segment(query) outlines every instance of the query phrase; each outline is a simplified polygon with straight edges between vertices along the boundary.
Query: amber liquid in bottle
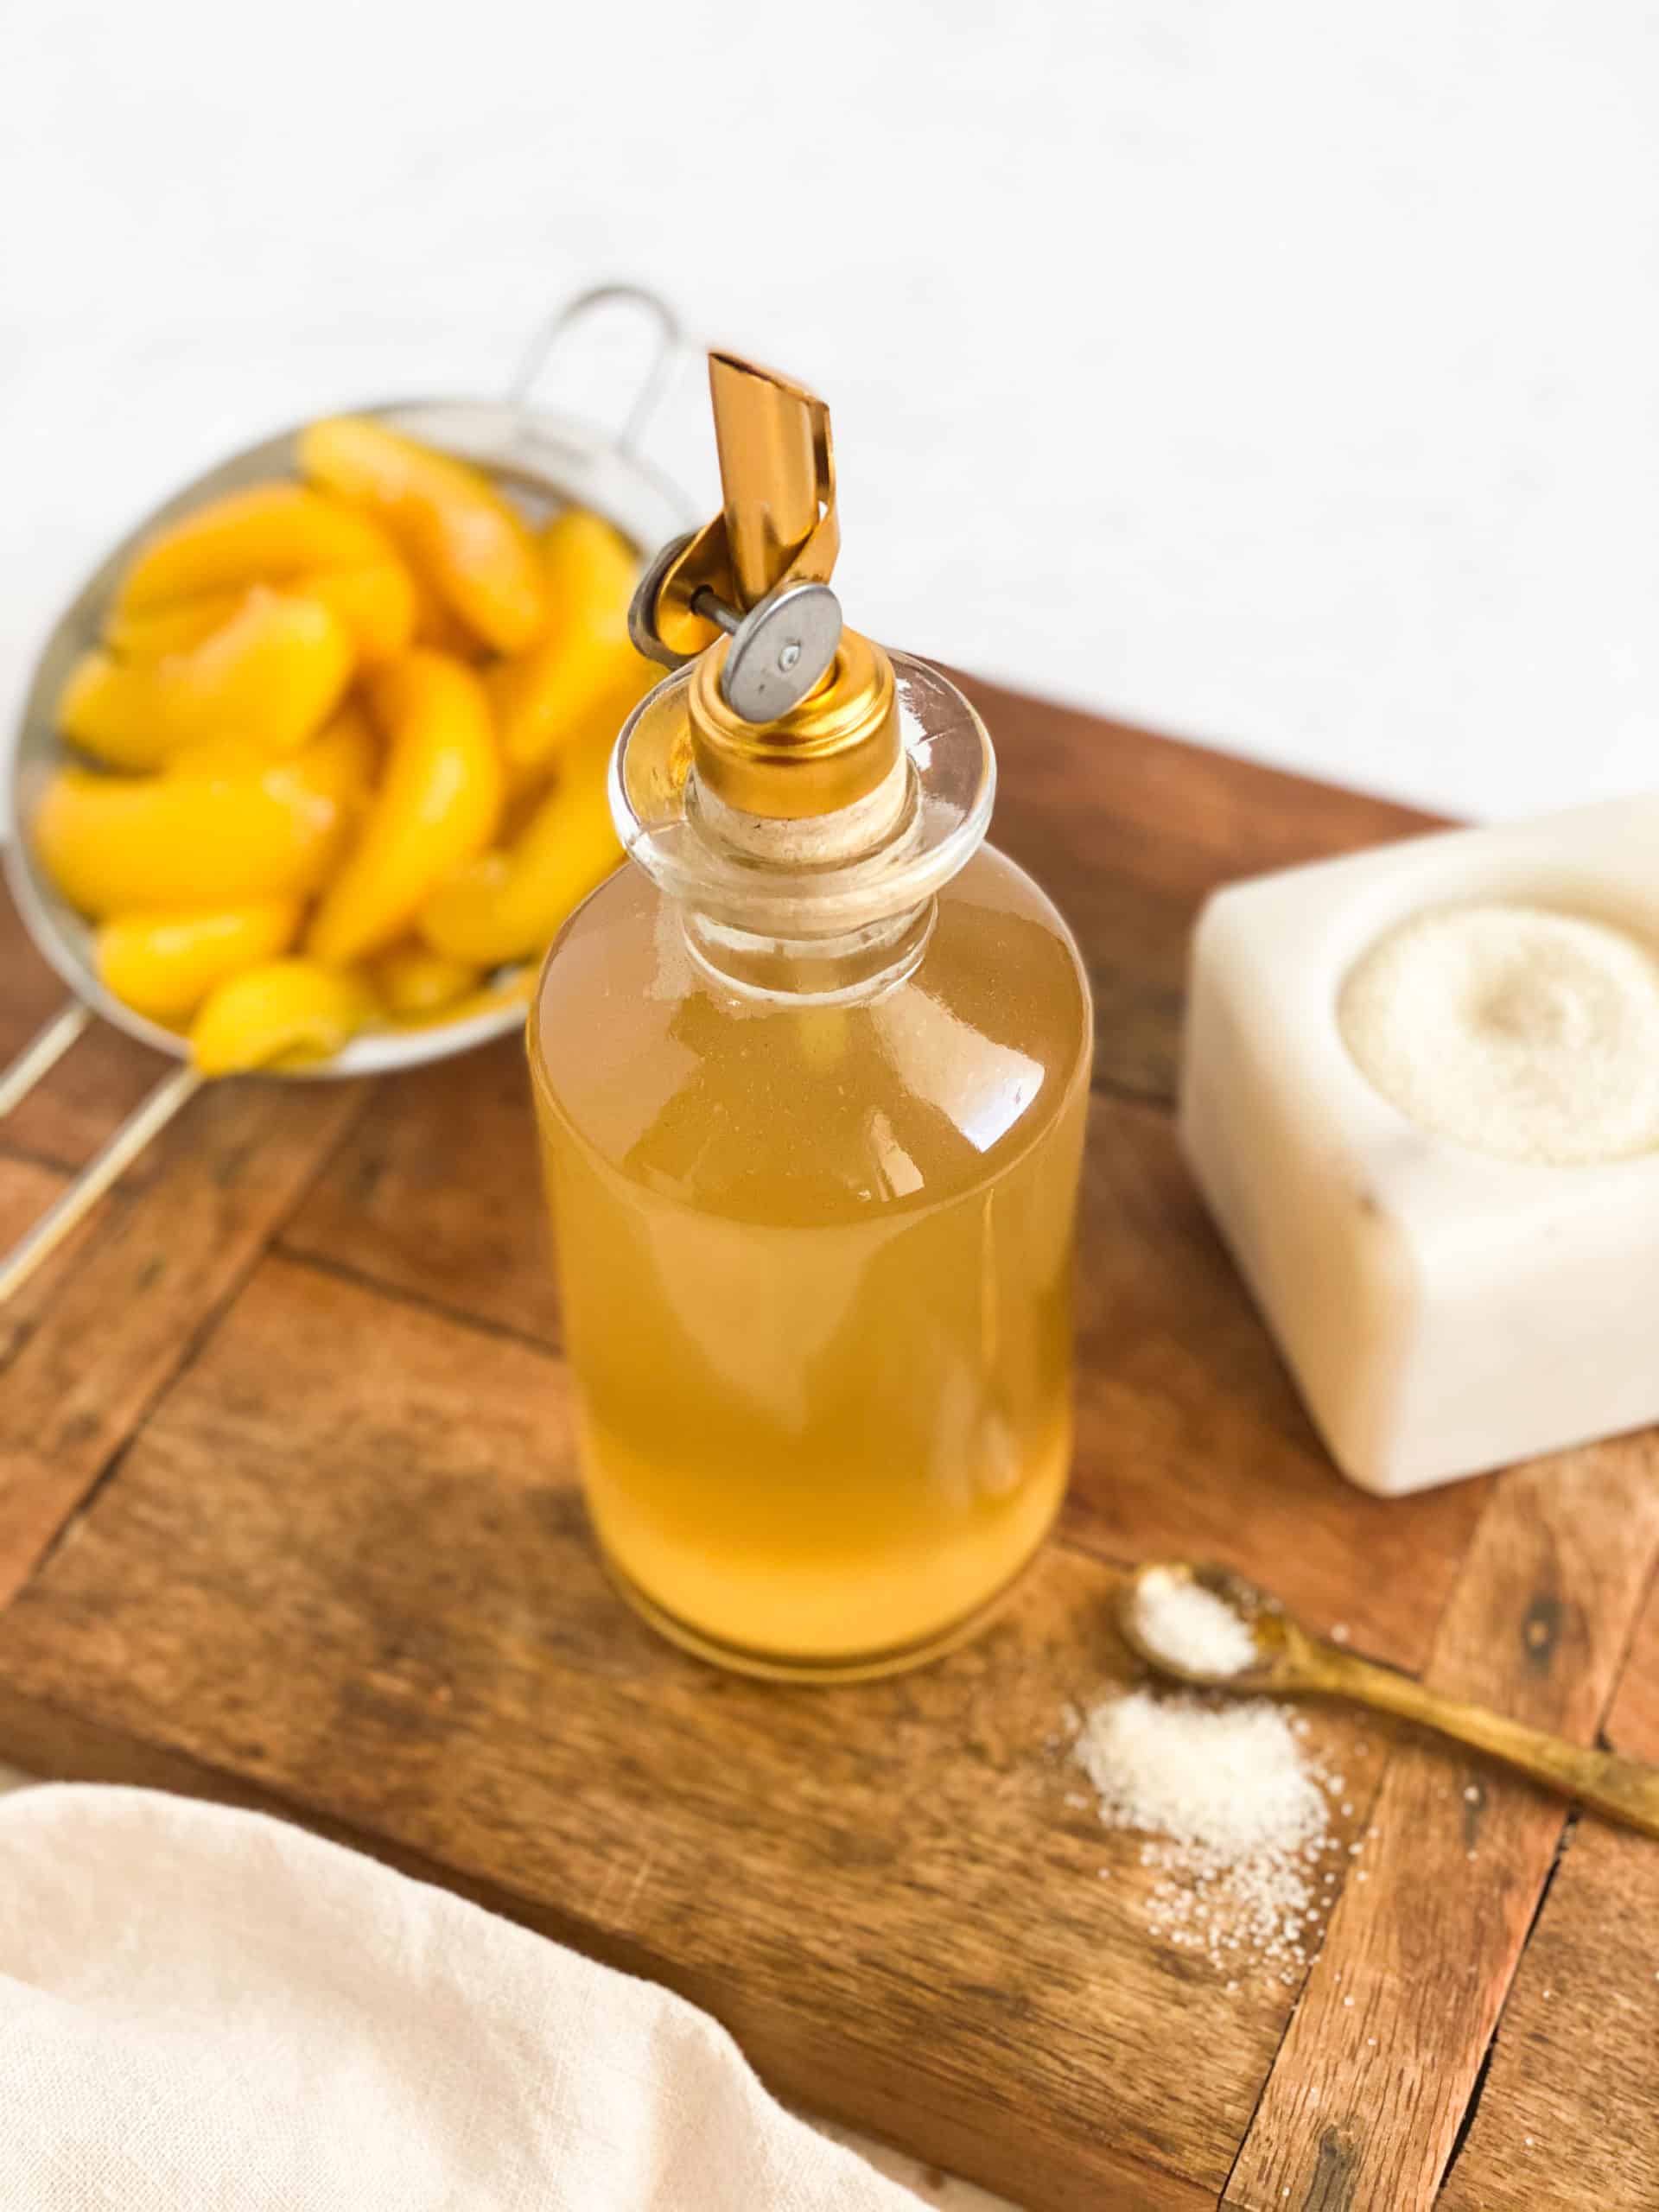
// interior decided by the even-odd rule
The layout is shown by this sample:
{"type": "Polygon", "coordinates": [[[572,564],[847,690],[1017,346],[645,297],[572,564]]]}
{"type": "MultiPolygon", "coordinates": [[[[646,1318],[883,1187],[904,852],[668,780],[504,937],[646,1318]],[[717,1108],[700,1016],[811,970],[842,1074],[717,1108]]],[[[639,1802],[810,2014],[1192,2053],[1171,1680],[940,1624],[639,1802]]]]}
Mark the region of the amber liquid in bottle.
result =
{"type": "Polygon", "coordinates": [[[625,1592],[661,1629],[709,1656],[765,1674],[849,1676],[913,1663],[971,1630],[1029,1562],[1059,1509],[1071,1450],[1071,1230],[1087,1097],[1090,1020],[1087,988],[1070,934],[1044,894],[1012,862],[985,849],[914,916],[912,956],[866,975],[800,968],[801,992],[750,990],[692,956],[683,910],[638,868],[624,868],[575,916],[548,962],[533,1013],[531,1045],[588,1503],[603,1553],[625,1592]]]}

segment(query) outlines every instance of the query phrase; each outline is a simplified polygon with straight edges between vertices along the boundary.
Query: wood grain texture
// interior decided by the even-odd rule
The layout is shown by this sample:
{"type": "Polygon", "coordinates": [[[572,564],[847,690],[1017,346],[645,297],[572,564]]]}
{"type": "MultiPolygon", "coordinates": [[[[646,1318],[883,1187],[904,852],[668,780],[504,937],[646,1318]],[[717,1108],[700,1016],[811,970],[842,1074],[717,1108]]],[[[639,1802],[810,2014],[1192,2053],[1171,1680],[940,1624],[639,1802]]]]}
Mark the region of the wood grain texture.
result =
{"type": "MultiPolygon", "coordinates": [[[[237,1083],[201,1092],[155,1147],[137,1193],[118,1185],[82,1226],[74,1246],[56,1258],[8,1315],[0,1378],[0,1602],[23,1581],[161,1389],[188,1355],[197,1333],[248,1269],[363,1101],[353,1085],[237,1083]]],[[[6,1177],[15,1199],[39,1169],[6,1177]]]]}
{"type": "MultiPolygon", "coordinates": [[[[1270,2077],[1224,2202],[1250,2212],[1388,2212],[1431,2202],[1446,2167],[1565,1823],[1560,1802],[1469,1755],[1428,1738],[1402,1743],[1385,1771],[1361,1859],[1368,1881],[1348,1885],[1270,2077]]],[[[1659,1545],[1659,1442],[1647,1437],[1532,1464],[1494,1487],[1436,1640],[1428,1675],[1436,1687],[1580,1741],[1592,1741],[1659,1545]]],[[[1575,2203],[1641,2203],[1639,2196],[1583,2197],[1575,2203]]]]}
{"type": "MultiPolygon", "coordinates": [[[[1484,2091],[1441,2199],[1446,2212],[1507,2212],[1518,2204],[1542,2212],[1565,2208],[1659,2205],[1659,1855],[1650,1841],[1586,1817],[1571,1825],[1542,1911],[1503,2013],[1484,2091]]],[[[1659,1590],[1653,1586],[1603,1732],[1612,1749],[1659,1764],[1659,1590]]]]}
{"type": "MultiPolygon", "coordinates": [[[[1465,1484],[1395,1502],[1369,1497],[1337,1480],[1270,1340],[1241,1289],[1182,1166],[1166,1114],[1105,1096],[1096,1101],[1086,1168],[1080,1242],[1078,1446],[1066,1529],[1078,1544],[1116,1561],[1157,1552],[1228,1554],[1325,1624],[1344,1619],[1368,1648],[1399,1663],[1420,1668],[1488,1484],[1465,1484]],[[1378,1571],[1357,1580],[1355,1556],[1366,1556],[1378,1571]]],[[[282,1248],[556,1348],[559,1327],[537,1187],[534,1128],[518,1046],[512,1042],[385,1088],[353,1131],[283,1233],[282,1248]]]]}
{"type": "MultiPolygon", "coordinates": [[[[13,1158],[0,1169],[0,1249],[10,1249],[59,1197],[68,1179],[59,1171],[31,1160],[13,1158]]],[[[3,1376],[5,1366],[38,1321],[39,1315],[74,1262],[93,1225],[84,1222],[14,1299],[0,1307],[0,1376],[3,1376]]]]}
{"type": "Polygon", "coordinates": [[[89,1513],[0,1624],[0,1669],[13,1703],[70,1711],[116,1736],[242,1780],[302,1814],[489,1883],[518,1917],[677,1986],[729,2024],[781,2090],[1040,2206],[1213,2202],[1292,2000],[1274,1975],[1218,2006],[1217,1977],[1147,1943],[1136,1845],[1100,1831],[1050,1749],[1063,1696],[1085,1697],[1126,1670],[1110,1622],[1111,1571],[1057,1546],[1001,1621],[970,1649],[921,1675],[826,1695],[731,1681],[671,1650],[618,1607],[590,1548],[576,1491],[563,1368],[537,1350],[283,1260],[267,1261],[89,1513]],[[1171,2051],[1202,2033],[1206,2066],[1171,2073],[1171,2051]]]}
{"type": "Polygon", "coordinates": [[[283,1247],[556,1348],[559,1329],[547,1221],[539,1198],[539,1168],[523,1042],[512,1036],[472,1055],[414,1071],[385,1089],[372,1112],[364,1115],[283,1235],[283,1247]]]}
{"type": "MultiPolygon", "coordinates": [[[[73,1170],[84,1163],[165,1071],[168,1063],[100,1021],[0,1127],[0,1157],[10,1154],[73,1170]]],[[[68,999],[65,985],[35,950],[10,897],[0,888],[0,1066],[9,1063],[68,999]]],[[[142,1162],[127,1181],[134,1188],[148,1171],[142,1162]]]]}
{"type": "Polygon", "coordinates": [[[1336,1478],[1277,1353],[1206,1217],[1164,1114],[1125,1100],[1097,1100],[1085,1160],[1078,1276],[1077,1449],[1065,1526],[1078,1545],[1119,1562],[1158,1555],[1224,1559],[1276,1591],[1314,1626],[1344,1625],[1357,1644],[1399,1664],[1421,1669],[1491,1484],[1477,1481],[1392,1501],[1367,1495],[1336,1478]]]}
{"type": "MultiPolygon", "coordinates": [[[[900,1681],[823,1694],[730,1681],[664,1647],[617,1605],[601,1576],[579,1505],[520,1053],[515,1043],[352,1096],[327,1086],[239,1085],[201,1100],[8,1314],[0,1333],[0,1751],[40,1771],[151,1782],[282,1811],[693,1996],[732,2025],[773,2087],[1049,2212],[1192,2212],[1204,2205],[1416,2212],[1431,2203],[1512,1978],[1487,2090],[1446,2194],[1449,2207],[1649,2208],[1649,2166],[1587,2145],[1598,2101],[1637,2130],[1652,2082],[1650,2019],[1634,1989],[1602,2048],[1585,2024],[1617,1952],[1608,1929],[1649,1906],[1652,1852],[1581,1827],[1515,1978],[1562,1821],[1553,1805],[1405,1737],[1321,1714],[1318,1735],[1351,1784],[1344,1839],[1371,1825],[1306,1993],[1270,1970],[1230,1977],[1148,1936],[1139,1840],[1101,1829],[1064,1758],[1058,1713],[1127,1675],[1109,1616],[1120,1563],[1160,1552],[1226,1556],[1378,1655],[1580,1735],[1597,1725],[1659,1539],[1651,1437],[1408,1500],[1370,1498],[1336,1477],[1185,1177],[1171,1128],[1186,935],[1201,898],[1221,881],[1427,827],[1419,815],[971,683],[1001,754],[997,839],[1051,887],[1083,940],[1101,1016],[1080,1264],[1077,1467],[1062,1533],[1001,1621],[969,1649],[900,1681]],[[1587,2008],[1559,2026],[1534,1977],[1546,1941],[1587,2008]],[[1541,2104],[1591,2182],[1520,2143],[1541,2104]]],[[[0,1236],[58,1185],[152,1077],[150,1058],[108,1037],[83,1044],[0,1138],[0,1236]]],[[[0,1052],[21,1043],[59,996],[30,954],[0,1016],[0,1052]]],[[[1659,1741],[1659,1702],[1632,1662],[1611,1725],[1659,1741]]]]}

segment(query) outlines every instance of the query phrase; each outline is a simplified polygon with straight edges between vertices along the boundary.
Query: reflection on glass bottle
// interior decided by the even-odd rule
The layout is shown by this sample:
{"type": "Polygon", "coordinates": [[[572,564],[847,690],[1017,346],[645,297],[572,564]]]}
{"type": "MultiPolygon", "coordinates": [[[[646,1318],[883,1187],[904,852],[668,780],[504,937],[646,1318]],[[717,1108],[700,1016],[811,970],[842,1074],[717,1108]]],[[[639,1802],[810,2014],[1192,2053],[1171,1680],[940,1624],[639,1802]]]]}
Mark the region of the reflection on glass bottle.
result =
{"type": "Polygon", "coordinates": [[[531,1052],[556,1230],[587,1495],[601,1547],[623,1589],[661,1628],[709,1656],[763,1672],[823,1676],[878,1671],[925,1657],[974,1626],[1035,1553],[1062,1498],[1071,1446],[1071,1243],[1088,1085],[1090,1008],[1076,947],[1052,905],[1019,868],[982,844],[994,779],[988,741],[973,710],[935,671],[842,633],[831,671],[807,698],[748,731],[716,688],[724,642],[654,692],[625,730],[613,779],[619,821],[633,860],[576,914],[550,953],[532,1014],[531,1052]]]}

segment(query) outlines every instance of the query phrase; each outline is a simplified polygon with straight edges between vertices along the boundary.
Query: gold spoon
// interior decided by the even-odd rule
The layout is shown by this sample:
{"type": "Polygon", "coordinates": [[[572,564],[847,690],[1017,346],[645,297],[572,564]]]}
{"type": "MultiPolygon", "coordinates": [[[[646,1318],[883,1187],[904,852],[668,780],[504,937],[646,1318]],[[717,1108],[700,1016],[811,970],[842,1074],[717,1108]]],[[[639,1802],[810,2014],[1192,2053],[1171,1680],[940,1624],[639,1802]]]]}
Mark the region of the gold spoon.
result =
{"type": "Polygon", "coordinates": [[[1583,1748],[1480,1707],[1449,1700],[1408,1676],[1311,1634],[1274,1598],[1226,1568],[1180,1562],[1159,1562],[1141,1567],[1125,1584],[1119,1601],[1119,1626],[1128,1646],[1154,1669],[1194,1686],[1251,1694],[1338,1696],[1405,1719],[1504,1763],[1535,1782],[1648,1835],[1659,1837],[1659,1770],[1599,1750],[1583,1748]],[[1221,1600],[1252,1633],[1256,1656],[1234,1672],[1194,1669],[1152,1641],[1141,1601],[1147,1578],[1156,1575],[1195,1584],[1221,1600]]]}

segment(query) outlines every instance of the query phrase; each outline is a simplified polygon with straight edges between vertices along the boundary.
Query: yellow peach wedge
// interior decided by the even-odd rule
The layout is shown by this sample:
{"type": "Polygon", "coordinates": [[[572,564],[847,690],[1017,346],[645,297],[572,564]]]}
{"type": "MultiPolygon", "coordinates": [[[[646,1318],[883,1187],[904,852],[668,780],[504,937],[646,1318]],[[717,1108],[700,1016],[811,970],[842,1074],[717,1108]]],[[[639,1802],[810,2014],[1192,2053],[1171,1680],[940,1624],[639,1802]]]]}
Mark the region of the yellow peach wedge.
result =
{"type": "Polygon", "coordinates": [[[210,1077],[309,1063],[333,1056],[378,1014],[375,995],[362,976],[302,958],[289,957],[249,968],[220,983],[203,1002],[189,1030],[191,1056],[199,1072],[210,1077]]]}
{"type": "Polygon", "coordinates": [[[118,916],[102,924],[96,937],[96,969],[105,988],[137,1012],[162,1023],[176,1023],[188,1018],[210,989],[240,970],[277,957],[291,944],[301,922],[303,904],[296,898],[275,898],[212,910],[162,911],[118,916]]]}
{"type": "Polygon", "coordinates": [[[466,625],[432,582],[411,563],[408,569],[414,595],[413,643],[448,653],[469,664],[476,664],[486,656],[489,649],[466,625]]]}
{"type": "MultiPolygon", "coordinates": [[[[360,707],[349,697],[304,753],[337,765],[340,784],[352,791],[353,805],[360,807],[377,776],[381,750],[379,741],[360,707]]],[[[243,733],[231,731],[180,748],[167,762],[164,772],[170,778],[207,778],[218,780],[261,777],[272,764],[268,750],[243,733]]]]}
{"type": "Polygon", "coordinates": [[[413,637],[416,610],[415,586],[404,563],[392,558],[372,566],[312,571],[294,580],[291,588],[329,608],[351,638],[362,664],[372,667],[395,658],[407,649],[413,637]]]}
{"type": "MultiPolygon", "coordinates": [[[[395,656],[409,646],[416,628],[416,595],[413,578],[402,563],[390,558],[372,566],[308,571],[286,582],[284,588],[328,607],[348,632],[362,663],[368,666],[395,656]]],[[[105,642],[111,652],[127,662],[148,662],[196,646],[230,620],[247,596],[245,588],[231,588],[134,613],[113,609],[105,626],[105,642]]]]}
{"type": "Polygon", "coordinates": [[[157,776],[126,777],[66,768],[50,779],[30,824],[35,849],[50,880],[79,911],[99,918],[139,910],[211,909],[254,900],[309,894],[328,876],[363,802],[373,758],[367,734],[355,717],[343,714],[310,745],[287,760],[252,766],[245,759],[232,767],[203,761],[157,776]]]}
{"type": "Polygon", "coordinates": [[[355,843],[321,898],[308,932],[308,949],[316,959],[343,966],[385,948],[404,935],[435,885],[483,849],[495,831],[502,803],[500,767],[484,691],[474,672],[448,656],[418,649],[368,677],[365,687],[370,710],[388,741],[385,768],[355,843]]]}
{"type": "Polygon", "coordinates": [[[155,533],[140,546],[120,585],[115,608],[121,618],[259,582],[289,583],[316,570],[372,569],[397,557],[390,541],[368,517],[302,484],[277,481],[260,484],[213,500],[155,533]]]}
{"type": "Polygon", "coordinates": [[[627,611],[639,564],[632,549],[609,524],[588,512],[571,509],[556,518],[541,536],[540,546],[550,611],[545,632],[527,651],[491,670],[486,677],[511,788],[522,788],[548,772],[562,753],[614,735],[628,712],[663,672],[637,652],[627,637],[627,611]]]}
{"type": "Polygon", "coordinates": [[[519,651],[541,632],[548,607],[536,547],[525,523],[481,472],[448,454],[435,452],[367,417],[339,417],[311,424],[299,437],[299,462],[308,479],[382,523],[415,565],[480,638],[502,652],[519,651]]]}
{"type": "Polygon", "coordinates": [[[602,752],[575,760],[543,798],[512,846],[486,854],[442,883],[419,913],[421,937],[435,950],[486,969],[538,953],[585,897],[612,872],[622,856],[609,810],[602,752]]]}
{"type": "Polygon", "coordinates": [[[242,605],[248,588],[235,587],[179,601],[152,609],[125,613],[112,607],[104,626],[104,642],[111,653],[127,662],[152,662],[174,654],[188,652],[225,625],[242,605]]]}
{"type": "Polygon", "coordinates": [[[314,734],[339,702],[353,671],[353,643],[338,616],[315,601],[260,588],[251,591],[225,623],[189,650],[149,661],[124,661],[100,648],[84,655],[72,671],[59,701],[59,726],[64,736],[111,766],[132,770],[158,767],[175,749],[232,729],[276,755],[295,750],[314,734]]]}
{"type": "Polygon", "coordinates": [[[424,1014],[407,1014],[397,1018],[397,1027],[407,1029],[453,1024],[499,1014],[509,1009],[519,1010],[528,1006],[538,979],[539,962],[516,967],[480,982],[469,992],[424,1014]]]}
{"type": "Polygon", "coordinates": [[[419,1021],[442,1011],[478,988],[481,973],[474,965],[444,955],[417,941],[408,940],[389,948],[369,963],[369,973],[378,996],[393,1018],[419,1021]]]}

